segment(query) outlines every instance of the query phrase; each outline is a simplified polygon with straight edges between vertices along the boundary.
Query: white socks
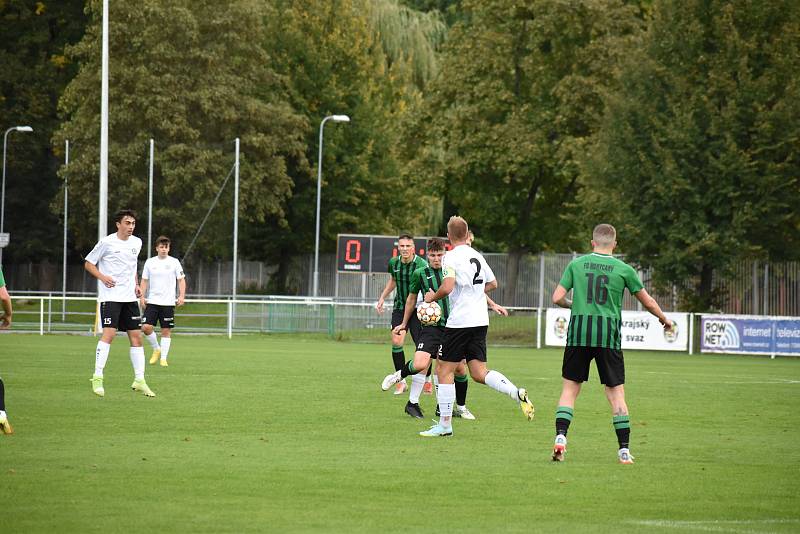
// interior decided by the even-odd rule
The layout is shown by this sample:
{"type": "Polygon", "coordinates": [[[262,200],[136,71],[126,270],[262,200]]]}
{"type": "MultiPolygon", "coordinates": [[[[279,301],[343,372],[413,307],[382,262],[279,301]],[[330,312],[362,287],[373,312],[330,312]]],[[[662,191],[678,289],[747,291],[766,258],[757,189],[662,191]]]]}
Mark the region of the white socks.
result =
{"type": "Polygon", "coordinates": [[[144,351],[143,347],[131,347],[129,352],[131,361],[134,370],[135,380],[144,379],[145,362],[145,358],[144,351]]]}
{"type": "Polygon", "coordinates": [[[149,342],[150,346],[154,349],[159,349],[159,345],[155,331],[148,335],[144,335],[145,339],[149,342]]]}
{"type": "Polygon", "coordinates": [[[443,427],[447,428],[451,427],[453,405],[456,397],[455,392],[455,386],[452,382],[451,384],[439,384],[437,391],[437,397],[440,413],[440,420],[439,424],[443,427]]]}
{"type": "Polygon", "coordinates": [[[518,393],[518,388],[500,372],[491,369],[486,375],[484,379],[486,385],[499,392],[508,396],[517,401],[519,401],[518,393]]]}
{"type": "Polygon", "coordinates": [[[109,353],[110,348],[110,344],[106,343],[102,341],[98,341],[96,349],[96,362],[94,375],[101,377],[103,376],[103,371],[107,361],[109,353]]]}
{"type": "Polygon", "coordinates": [[[411,384],[409,394],[409,402],[415,404],[419,403],[420,396],[424,386],[426,379],[425,374],[419,373],[411,376],[411,384]]]}
{"type": "Polygon", "coordinates": [[[161,342],[161,352],[160,358],[163,362],[166,360],[169,352],[171,341],[171,337],[162,337],[161,342]]]}

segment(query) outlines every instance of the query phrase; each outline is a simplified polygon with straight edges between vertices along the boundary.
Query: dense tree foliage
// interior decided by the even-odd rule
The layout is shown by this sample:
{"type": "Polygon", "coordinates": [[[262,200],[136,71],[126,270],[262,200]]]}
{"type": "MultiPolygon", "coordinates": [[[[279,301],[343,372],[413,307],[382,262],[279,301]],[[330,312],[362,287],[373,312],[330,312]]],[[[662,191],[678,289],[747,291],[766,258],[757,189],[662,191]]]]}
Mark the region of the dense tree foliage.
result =
{"type": "Polygon", "coordinates": [[[576,4],[561,1],[521,2],[513,0],[463,1],[464,19],[452,28],[442,58],[440,75],[431,84],[412,138],[419,129],[426,135],[414,146],[420,175],[441,186],[446,216],[456,210],[467,218],[487,246],[510,251],[509,284],[513,294],[519,258],[528,252],[569,245],[573,240],[566,214],[574,208],[579,174],[576,159],[595,129],[602,112],[601,92],[609,71],[615,67],[625,37],[635,34],[641,28],[637,10],[617,0],[593,0],[576,4]]]}
{"type": "Polygon", "coordinates": [[[604,207],[604,213],[621,227],[625,251],[642,265],[655,267],[656,280],[663,285],[687,282],[685,306],[704,310],[717,304],[712,289],[712,276],[725,275],[734,260],[746,257],[781,259],[800,257],[800,83],[800,4],[792,1],[761,2],[696,0],[659,2],[655,7],[649,29],[638,47],[632,47],[621,73],[618,91],[609,95],[607,115],[587,168],[592,187],[586,190],[586,203],[604,207]]]}
{"type": "Polygon", "coordinates": [[[77,71],[76,65],[63,55],[65,45],[80,40],[84,27],[83,0],[38,1],[24,0],[6,0],[0,2],[0,136],[7,128],[19,125],[32,125],[34,133],[10,133],[8,137],[5,218],[5,231],[11,233],[11,244],[4,252],[4,262],[29,260],[38,261],[60,259],[62,249],[60,235],[58,210],[51,209],[51,202],[62,186],[55,173],[64,152],[55,155],[51,149],[50,139],[59,122],[55,112],[56,104],[65,86],[77,71]]]}

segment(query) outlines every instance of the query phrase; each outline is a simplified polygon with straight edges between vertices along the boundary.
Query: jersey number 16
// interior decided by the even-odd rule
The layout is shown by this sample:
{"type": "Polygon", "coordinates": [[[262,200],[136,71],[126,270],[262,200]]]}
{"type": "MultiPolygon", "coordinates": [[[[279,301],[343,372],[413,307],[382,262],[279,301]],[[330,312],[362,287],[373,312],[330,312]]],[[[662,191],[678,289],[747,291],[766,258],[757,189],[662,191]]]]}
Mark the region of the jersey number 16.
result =
{"type": "Polygon", "coordinates": [[[587,304],[595,303],[601,305],[606,304],[608,297],[608,290],[606,286],[609,279],[607,275],[600,275],[595,278],[595,273],[586,273],[587,281],[587,304]]]}

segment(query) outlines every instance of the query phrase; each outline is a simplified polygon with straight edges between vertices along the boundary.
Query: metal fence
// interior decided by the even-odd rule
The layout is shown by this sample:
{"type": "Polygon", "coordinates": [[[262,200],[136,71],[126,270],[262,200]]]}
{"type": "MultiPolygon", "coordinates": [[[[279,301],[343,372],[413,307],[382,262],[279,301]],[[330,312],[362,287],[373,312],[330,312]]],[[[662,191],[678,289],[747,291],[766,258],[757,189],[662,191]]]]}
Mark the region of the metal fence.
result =
{"type": "MultiPolygon", "coordinates": [[[[715,276],[713,286],[722,296],[722,305],[719,310],[726,313],[800,316],[800,262],[761,263],[756,261],[745,261],[735,264],[729,276],[715,276]]],[[[507,306],[536,308],[549,305],[549,298],[564,269],[575,254],[546,254],[526,256],[520,260],[517,286],[513,295],[509,294],[507,284],[508,254],[484,254],[501,285],[492,297],[507,306]]],[[[337,273],[334,254],[320,255],[319,295],[341,302],[374,302],[386,284],[388,273],[337,273]]],[[[232,293],[232,262],[207,263],[191,262],[184,266],[187,273],[187,294],[196,297],[228,296],[232,293]]],[[[5,277],[12,292],[32,292],[53,293],[61,291],[61,266],[49,263],[29,264],[3,266],[5,277]]],[[[238,293],[265,294],[277,267],[260,262],[240,261],[238,268],[238,293]]],[[[297,295],[310,295],[312,290],[313,255],[294,260],[289,284],[297,295]]],[[[82,265],[68,266],[67,294],[90,296],[96,293],[96,281],[85,272],[82,265]]],[[[666,311],[678,311],[679,304],[677,287],[667,292],[654,290],[650,271],[642,271],[640,275],[647,289],[666,311]]],[[[622,308],[629,310],[639,309],[638,301],[626,294],[622,308]]]]}

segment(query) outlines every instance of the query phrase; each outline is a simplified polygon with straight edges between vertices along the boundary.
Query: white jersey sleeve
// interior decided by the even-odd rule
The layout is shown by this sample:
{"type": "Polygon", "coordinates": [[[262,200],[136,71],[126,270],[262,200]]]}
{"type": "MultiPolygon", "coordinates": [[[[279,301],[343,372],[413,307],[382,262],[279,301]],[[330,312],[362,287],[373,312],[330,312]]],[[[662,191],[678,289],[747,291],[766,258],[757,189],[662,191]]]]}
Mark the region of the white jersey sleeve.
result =
{"type": "Polygon", "coordinates": [[[90,253],[85,257],[85,261],[97,266],[100,260],[103,256],[106,249],[106,244],[105,240],[100,240],[94,247],[90,253]]]}

